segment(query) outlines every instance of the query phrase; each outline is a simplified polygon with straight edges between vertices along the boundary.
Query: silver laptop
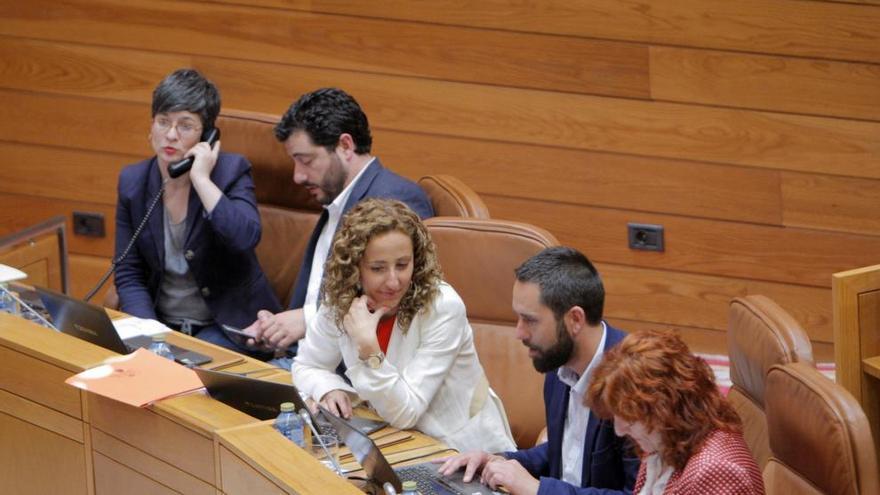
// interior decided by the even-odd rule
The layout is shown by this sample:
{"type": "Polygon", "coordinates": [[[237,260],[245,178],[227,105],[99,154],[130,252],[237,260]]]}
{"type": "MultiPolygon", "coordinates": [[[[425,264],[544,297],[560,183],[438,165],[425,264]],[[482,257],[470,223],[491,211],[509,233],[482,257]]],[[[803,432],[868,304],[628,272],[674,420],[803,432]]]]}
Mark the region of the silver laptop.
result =
{"type": "Polygon", "coordinates": [[[418,486],[418,492],[423,495],[441,494],[446,495],[499,494],[478,481],[463,482],[464,469],[445,477],[437,471],[441,465],[430,462],[417,464],[393,469],[376,444],[366,435],[355,428],[347,421],[335,416],[321,407],[323,414],[336,429],[340,438],[350,450],[355,458],[364,469],[368,478],[382,487],[387,483],[393,485],[398,494],[402,492],[402,481],[415,481],[418,486]]]}
{"type": "MultiPolygon", "coordinates": [[[[313,423],[320,434],[339,435],[332,424],[327,421],[323,414],[312,416],[295,385],[269,381],[228,372],[200,369],[194,369],[211,396],[215,399],[258,419],[265,420],[277,417],[280,412],[280,404],[284,402],[294,402],[297,411],[306,410],[309,414],[313,423]]],[[[352,419],[352,426],[365,435],[386,427],[388,422],[356,417],[352,419]]]]}
{"type": "MultiPolygon", "coordinates": [[[[76,337],[120,354],[127,354],[141,347],[147,348],[151,342],[151,337],[145,336],[137,336],[123,341],[116,330],[104,309],[55,291],[41,287],[35,288],[46,310],[50,315],[55,326],[63,333],[76,337]]],[[[169,344],[176,361],[182,364],[193,366],[207,363],[213,360],[209,356],[169,344]]]]}

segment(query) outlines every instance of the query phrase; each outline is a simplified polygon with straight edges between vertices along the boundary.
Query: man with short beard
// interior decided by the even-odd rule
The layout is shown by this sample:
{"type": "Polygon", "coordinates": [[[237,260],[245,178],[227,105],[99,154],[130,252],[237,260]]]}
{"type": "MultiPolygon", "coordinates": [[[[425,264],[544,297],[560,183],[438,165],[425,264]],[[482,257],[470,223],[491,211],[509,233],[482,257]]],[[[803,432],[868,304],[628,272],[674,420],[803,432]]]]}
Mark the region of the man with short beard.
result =
{"type": "Polygon", "coordinates": [[[371,197],[396,199],[402,201],[423,219],[433,216],[432,206],[425,192],[415,183],[386,169],[371,152],[372,137],[367,116],[354,98],[339,88],[323,88],[303,95],[291,105],[274,129],[274,134],[294,163],[293,181],[306,188],[315,200],[325,207],[311,236],[287,311],[274,314],[269,311],[259,311],[255,322],[244,330],[255,337],[247,343],[280,353],[286,350],[288,357],[274,360],[274,364],[290,369],[290,356],[295,354],[295,343],[305,335],[306,323],[316,315],[324,265],[335,233],[343,215],[361,200],[371,197]]]}
{"type": "Polygon", "coordinates": [[[447,459],[439,471],[447,475],[464,466],[466,482],[481,470],[481,481],[493,488],[503,486],[513,495],[556,494],[563,493],[589,495],[631,493],[640,463],[625,440],[615,434],[612,421],[599,419],[583,406],[583,397],[587,389],[592,369],[601,361],[603,353],[621,341],[625,334],[602,321],[604,289],[598,272],[583,254],[571,248],[553,247],[544,250],[523,263],[516,271],[512,306],[518,317],[516,336],[527,347],[535,369],[545,374],[544,395],[548,440],[533,448],[498,454],[483,452],[464,453],[447,459]]]}

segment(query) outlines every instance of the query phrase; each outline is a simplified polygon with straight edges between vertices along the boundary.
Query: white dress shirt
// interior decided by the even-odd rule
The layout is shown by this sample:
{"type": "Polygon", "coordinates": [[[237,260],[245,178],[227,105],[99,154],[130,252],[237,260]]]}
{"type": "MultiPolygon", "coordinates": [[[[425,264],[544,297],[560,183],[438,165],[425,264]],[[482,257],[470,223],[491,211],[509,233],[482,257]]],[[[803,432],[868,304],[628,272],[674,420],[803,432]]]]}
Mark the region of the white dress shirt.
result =
{"type": "Polygon", "coordinates": [[[317,312],[319,295],[323,278],[323,270],[332,245],[332,241],[342,216],[344,207],[348,200],[355,185],[366,170],[375,160],[374,156],[362,169],[351,182],[334,200],[331,204],[324,206],[328,213],[328,218],[318,238],[315,249],[303,308],[305,322],[307,322],[314,318],[317,312]]]}
{"type": "Polygon", "coordinates": [[[562,442],[562,480],[574,486],[581,486],[581,482],[583,470],[584,447],[586,434],[590,413],[590,409],[583,404],[583,399],[588,387],[592,371],[598,364],[603,356],[607,333],[607,328],[603,320],[602,325],[602,335],[595,354],[582,375],[580,375],[568,368],[563,366],[558,369],[557,373],[560,380],[570,387],[570,392],[562,442]]]}
{"type": "Polygon", "coordinates": [[[372,369],[359,359],[357,344],[337,327],[327,306],[321,306],[315,319],[308,324],[305,338],[301,342],[291,370],[297,387],[316,401],[332,390],[339,389],[354,393],[368,401],[380,416],[398,429],[415,428],[462,452],[479,449],[494,452],[514,450],[515,446],[501,401],[490,388],[481,408],[471,417],[470,409],[484,374],[475,349],[472,330],[468,322],[464,304],[452,287],[441,282],[438,295],[427,308],[416,314],[405,335],[396,322],[392,332],[385,359],[378,369],[372,369]],[[340,360],[344,361],[351,386],[334,372],[340,360]]]}

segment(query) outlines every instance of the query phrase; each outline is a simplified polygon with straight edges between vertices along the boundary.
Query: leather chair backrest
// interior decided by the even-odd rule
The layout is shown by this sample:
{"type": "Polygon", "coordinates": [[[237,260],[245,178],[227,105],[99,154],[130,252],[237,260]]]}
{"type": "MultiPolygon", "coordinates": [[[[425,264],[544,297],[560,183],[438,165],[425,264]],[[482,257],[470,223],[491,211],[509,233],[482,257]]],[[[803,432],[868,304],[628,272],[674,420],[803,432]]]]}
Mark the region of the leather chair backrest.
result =
{"type": "Polygon", "coordinates": [[[275,138],[273,129],[279,118],[273,115],[233,110],[222,111],[216,123],[221,130],[221,141],[223,150],[244,155],[252,165],[252,175],[262,223],[262,238],[256,250],[257,255],[264,272],[283,307],[289,302],[297,274],[303,259],[310,235],[319,216],[322,207],[308,194],[306,189],[293,182],[293,162],[287,155],[282,144],[275,138]]]}
{"type": "Polygon", "coordinates": [[[863,495],[880,493],[877,459],[868,421],[861,407],[851,394],[806,363],[797,362],[772,366],[767,376],[765,400],[771,456],[764,470],[765,486],[768,494],[806,494],[863,495]]]}
{"type": "Polygon", "coordinates": [[[556,238],[544,229],[517,222],[483,219],[435,217],[425,222],[437,247],[444,278],[455,288],[465,302],[469,319],[473,328],[476,347],[490,384],[503,401],[516,443],[521,447],[530,447],[545,424],[543,401],[543,375],[534,370],[526,348],[514,336],[516,317],[511,308],[511,296],[515,278],[514,271],[522,262],[547,247],[558,245],[556,238]]]}
{"type": "Polygon", "coordinates": [[[807,334],[788,313],[767,297],[758,294],[734,299],[730,304],[728,338],[730,361],[730,373],[732,385],[728,398],[742,419],[744,437],[759,467],[763,468],[770,454],[767,433],[766,417],[764,412],[765,378],[768,371],[773,365],[795,362],[804,362],[813,365],[812,348],[807,334]]]}
{"type": "Polygon", "coordinates": [[[454,176],[439,174],[426,176],[419,179],[418,184],[423,188],[430,199],[436,216],[448,216],[490,219],[488,208],[476,192],[454,176]]]}

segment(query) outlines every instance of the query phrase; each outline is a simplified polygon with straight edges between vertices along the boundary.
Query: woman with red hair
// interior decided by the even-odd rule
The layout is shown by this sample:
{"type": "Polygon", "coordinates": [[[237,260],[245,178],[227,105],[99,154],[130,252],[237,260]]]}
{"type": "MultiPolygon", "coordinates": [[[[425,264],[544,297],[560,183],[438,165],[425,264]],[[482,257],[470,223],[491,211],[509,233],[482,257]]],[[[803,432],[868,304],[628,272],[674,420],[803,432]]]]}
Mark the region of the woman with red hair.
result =
{"type": "Polygon", "coordinates": [[[672,332],[646,331],[628,335],[619,345],[606,353],[603,360],[594,371],[585,401],[594,413],[604,418],[613,418],[616,433],[620,436],[627,435],[633,440],[642,459],[633,494],[764,494],[762,476],[742,436],[739,417],[717,388],[712,371],[704,360],[693,355],[678,335],[672,332]]]}

